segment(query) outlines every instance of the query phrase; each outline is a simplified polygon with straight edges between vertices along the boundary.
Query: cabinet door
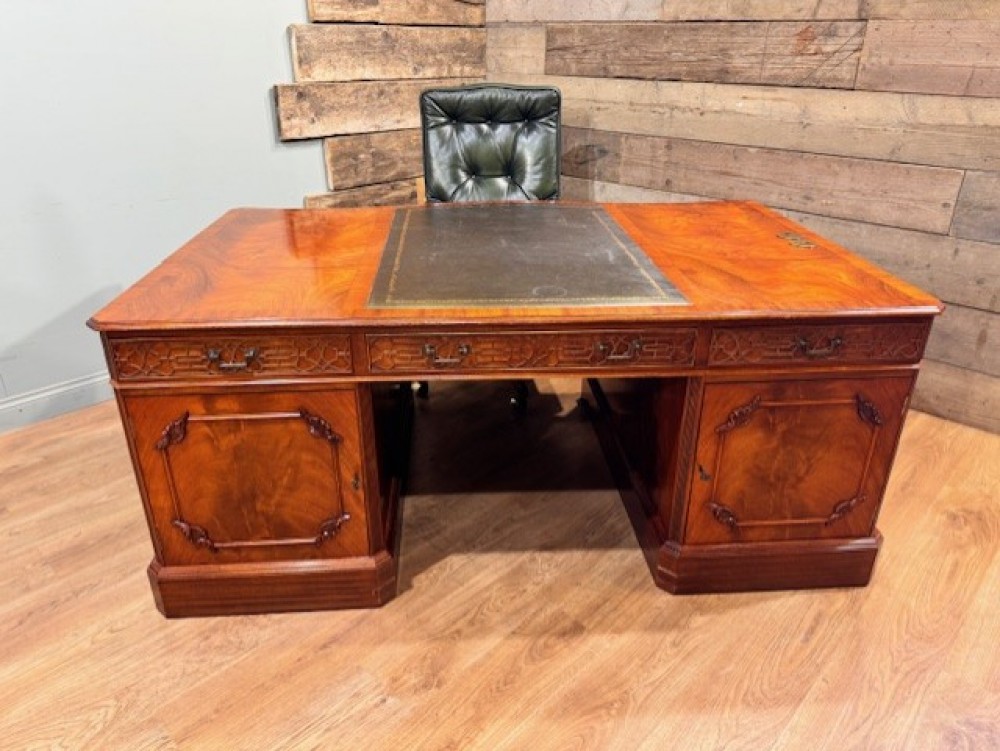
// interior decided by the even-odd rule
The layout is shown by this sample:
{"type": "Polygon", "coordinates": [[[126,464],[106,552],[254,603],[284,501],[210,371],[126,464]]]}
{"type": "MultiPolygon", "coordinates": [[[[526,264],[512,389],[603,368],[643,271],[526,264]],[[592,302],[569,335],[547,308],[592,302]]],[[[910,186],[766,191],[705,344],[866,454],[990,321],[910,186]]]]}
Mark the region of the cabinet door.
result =
{"type": "Polygon", "coordinates": [[[799,539],[861,537],[871,535],[894,454],[913,378],[911,374],[891,377],[728,383],[706,385],[692,481],[685,542],[696,544],[799,539]]]}
{"type": "Polygon", "coordinates": [[[324,558],[367,554],[369,548],[364,497],[364,478],[356,393],[353,388],[308,391],[124,396],[123,404],[141,474],[154,541],[159,559],[167,565],[206,564],[324,558]]]}

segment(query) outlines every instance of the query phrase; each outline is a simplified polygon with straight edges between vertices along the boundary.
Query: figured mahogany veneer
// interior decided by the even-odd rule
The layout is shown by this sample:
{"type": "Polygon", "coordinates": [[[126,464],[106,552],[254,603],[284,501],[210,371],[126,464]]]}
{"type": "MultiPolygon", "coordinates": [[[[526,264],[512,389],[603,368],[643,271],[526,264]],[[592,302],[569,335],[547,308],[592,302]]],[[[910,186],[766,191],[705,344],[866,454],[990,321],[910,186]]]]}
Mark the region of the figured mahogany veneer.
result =
{"type": "MultiPolygon", "coordinates": [[[[881,539],[875,525],[909,397],[933,317],[942,309],[937,300],[755,203],[724,202],[674,205],[603,205],[604,213],[683,295],[687,304],[373,307],[368,303],[396,209],[232,210],[92,318],[102,337],[156,553],[149,574],[158,606],[167,615],[198,615],[378,605],[394,596],[400,514],[398,502],[406,471],[411,380],[572,374],[589,378],[596,427],[657,584],[675,593],[864,584],[870,576],[881,539]]],[[[516,261],[530,278],[532,252],[521,243],[516,261]]],[[[445,205],[407,209],[412,212],[452,210],[445,205]]],[[[436,243],[433,220],[422,242],[436,243]]]]}
{"type": "Polygon", "coordinates": [[[713,383],[706,385],[684,539],[692,544],[832,538],[855,538],[873,535],[874,523],[914,375],[893,377],[727,383],[713,383]]]}
{"type": "Polygon", "coordinates": [[[286,559],[297,560],[368,555],[369,543],[364,496],[365,485],[357,399],[353,388],[329,387],[322,390],[301,390],[288,393],[126,394],[121,399],[132,418],[135,435],[159,437],[154,441],[143,440],[134,447],[148,494],[152,522],[160,545],[160,557],[166,565],[215,564],[286,559]]]}

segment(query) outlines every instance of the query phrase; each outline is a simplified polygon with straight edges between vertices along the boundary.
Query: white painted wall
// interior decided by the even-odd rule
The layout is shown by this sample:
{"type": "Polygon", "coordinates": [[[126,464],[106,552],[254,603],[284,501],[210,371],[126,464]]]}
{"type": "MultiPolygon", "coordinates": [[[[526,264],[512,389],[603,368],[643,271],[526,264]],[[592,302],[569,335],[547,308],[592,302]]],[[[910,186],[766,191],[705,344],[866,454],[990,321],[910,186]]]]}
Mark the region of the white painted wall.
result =
{"type": "Polygon", "coordinates": [[[270,86],[292,80],[286,26],[305,21],[305,0],[54,0],[50,2],[4,2],[0,8],[0,318],[0,431],[111,396],[98,337],[84,325],[91,314],[228,208],[236,206],[299,206],[304,195],[324,190],[320,143],[281,144],[276,141],[270,86]]]}

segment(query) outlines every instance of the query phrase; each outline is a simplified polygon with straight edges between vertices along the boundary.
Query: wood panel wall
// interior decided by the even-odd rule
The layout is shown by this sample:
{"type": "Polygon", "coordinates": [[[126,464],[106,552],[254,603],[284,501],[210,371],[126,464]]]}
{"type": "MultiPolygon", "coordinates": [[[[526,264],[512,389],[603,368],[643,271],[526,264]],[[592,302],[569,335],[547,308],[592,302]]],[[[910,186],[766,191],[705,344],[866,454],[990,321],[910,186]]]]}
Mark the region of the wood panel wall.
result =
{"type": "Polygon", "coordinates": [[[936,324],[913,404],[921,409],[1000,433],[1000,0],[493,0],[309,0],[310,24],[291,28],[296,83],[275,88],[282,138],[323,138],[330,192],[305,198],[308,206],[409,202],[423,197],[416,97],[425,86],[483,79],[559,86],[564,96],[564,196],[612,201],[752,198],[768,204],[943,298],[949,308],[936,324]]]}
{"type": "Polygon", "coordinates": [[[485,9],[483,0],[308,0],[309,23],[289,28],[295,82],[274,87],[281,139],[323,139],[329,192],[305,197],[305,204],[312,207],[412,203],[422,198],[418,97],[422,90],[440,85],[453,85],[484,80],[486,50],[485,9]]]}

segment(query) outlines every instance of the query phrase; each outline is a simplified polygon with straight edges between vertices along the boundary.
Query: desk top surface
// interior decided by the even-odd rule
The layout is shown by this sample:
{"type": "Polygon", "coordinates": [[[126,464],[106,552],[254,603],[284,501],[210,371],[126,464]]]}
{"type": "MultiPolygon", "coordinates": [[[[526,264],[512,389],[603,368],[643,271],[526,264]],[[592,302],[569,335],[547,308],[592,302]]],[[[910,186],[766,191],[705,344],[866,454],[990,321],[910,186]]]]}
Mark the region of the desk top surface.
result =
{"type": "MultiPolygon", "coordinates": [[[[755,202],[725,202],[674,204],[593,204],[562,202],[554,204],[524,204],[518,210],[567,213],[589,207],[612,219],[627,245],[641,249],[655,278],[659,274],[682,296],[681,305],[606,298],[570,304],[558,300],[498,302],[496,297],[455,303],[435,297],[435,304],[380,305],[372,294],[384,252],[391,253],[390,234],[398,211],[431,218],[442,215],[430,212],[468,211],[469,204],[320,210],[238,209],[230,211],[101,310],[89,322],[94,329],[112,331],[289,326],[536,325],[644,324],[686,320],[769,319],[928,315],[941,311],[938,300],[755,202]]],[[[526,277],[532,277],[533,255],[522,250],[517,261],[526,277]]],[[[478,211],[509,211],[510,204],[480,204],[478,211]]]]}

